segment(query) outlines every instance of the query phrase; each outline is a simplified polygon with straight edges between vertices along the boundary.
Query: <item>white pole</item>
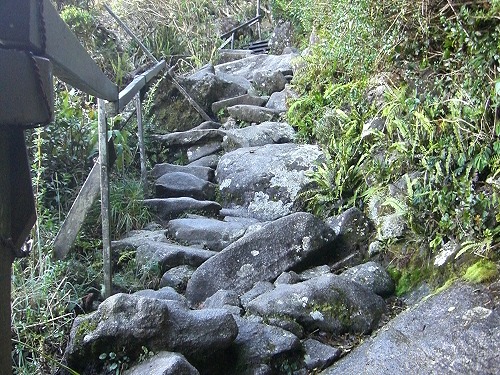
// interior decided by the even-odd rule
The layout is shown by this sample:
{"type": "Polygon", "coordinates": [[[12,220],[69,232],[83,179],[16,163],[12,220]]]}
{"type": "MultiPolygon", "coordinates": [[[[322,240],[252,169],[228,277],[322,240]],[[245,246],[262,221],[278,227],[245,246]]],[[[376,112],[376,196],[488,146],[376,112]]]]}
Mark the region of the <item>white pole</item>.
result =
{"type": "Polygon", "coordinates": [[[138,136],[140,157],[141,175],[141,181],[144,193],[146,194],[147,182],[146,160],[145,149],[144,136],[144,132],[142,118],[142,104],[141,100],[140,93],[137,93],[135,97],[137,118],[138,130],[138,136]]]}
{"type": "Polygon", "coordinates": [[[98,98],[98,122],[99,144],[100,179],[101,181],[101,207],[102,227],[103,249],[103,262],[104,284],[104,298],[111,296],[111,250],[110,227],[110,221],[109,214],[110,210],[109,199],[109,174],[107,127],[106,113],[104,100],[98,98]]]}

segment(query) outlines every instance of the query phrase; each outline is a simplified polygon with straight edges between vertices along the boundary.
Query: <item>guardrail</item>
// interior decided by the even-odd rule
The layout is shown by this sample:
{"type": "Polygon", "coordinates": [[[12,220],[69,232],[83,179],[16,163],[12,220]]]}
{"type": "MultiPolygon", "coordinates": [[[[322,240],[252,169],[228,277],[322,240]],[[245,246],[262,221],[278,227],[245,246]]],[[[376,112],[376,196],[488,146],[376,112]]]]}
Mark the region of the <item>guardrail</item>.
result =
{"type": "MultiPolygon", "coordinates": [[[[111,267],[109,227],[109,173],[106,101],[112,103],[113,112],[119,112],[135,98],[141,146],[141,174],[145,180],[144,148],[142,130],[141,95],[148,83],[166,67],[165,62],[154,59],[155,66],[137,77],[120,93],[117,87],[100,69],[57,13],[50,0],[0,0],[0,68],[2,72],[0,76],[0,167],[0,183],[0,374],[11,375],[11,340],[10,301],[12,260],[20,254],[20,249],[36,220],[36,214],[24,134],[26,128],[46,125],[52,121],[54,105],[52,74],[74,87],[98,98],[99,128],[99,160],[92,170],[71,210],[78,211],[80,221],[86,206],[85,202],[96,198],[100,186],[103,223],[104,284],[106,297],[111,294],[111,267]],[[96,176],[100,176],[100,184],[96,185],[96,176]]],[[[60,257],[69,251],[69,245],[56,251],[56,256],[60,257]]],[[[73,222],[74,229],[80,227],[73,222]]]]}
{"type": "Polygon", "coordinates": [[[260,12],[260,0],[257,0],[256,9],[256,16],[249,20],[221,35],[220,34],[220,38],[224,40],[222,44],[217,50],[221,50],[229,44],[231,49],[234,49],[235,36],[237,32],[244,28],[249,27],[255,24],[257,24],[258,37],[260,41],[261,35],[261,31],[260,22],[263,17],[260,12]]]}

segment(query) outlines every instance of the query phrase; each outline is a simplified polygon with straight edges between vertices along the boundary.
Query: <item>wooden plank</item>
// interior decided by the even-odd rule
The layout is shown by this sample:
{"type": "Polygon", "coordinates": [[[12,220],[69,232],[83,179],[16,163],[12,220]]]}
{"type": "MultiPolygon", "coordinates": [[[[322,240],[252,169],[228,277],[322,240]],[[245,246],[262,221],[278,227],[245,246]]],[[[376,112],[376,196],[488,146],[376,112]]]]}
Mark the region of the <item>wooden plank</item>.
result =
{"type": "Polygon", "coordinates": [[[166,67],[166,63],[165,60],[161,60],[160,62],[150,69],[143,73],[141,74],[145,76],[146,84],[147,84],[155,77],[166,67]]]}
{"type": "Polygon", "coordinates": [[[141,75],[135,77],[133,81],[128,84],[126,88],[121,91],[119,95],[118,106],[118,112],[121,112],[125,107],[135,96],[146,84],[145,77],[141,75]]]}
{"type": "Polygon", "coordinates": [[[110,224],[109,180],[109,168],[108,153],[107,130],[107,123],[105,105],[104,100],[98,98],[98,123],[99,145],[100,182],[101,196],[101,213],[102,227],[103,249],[104,298],[111,296],[112,275],[111,270],[111,247],[110,224]]]}
{"type": "Polygon", "coordinates": [[[232,35],[226,39],[218,49],[219,50],[223,49],[224,47],[232,41],[233,37],[233,35],[232,35]]]}
{"type": "Polygon", "coordinates": [[[100,172],[99,165],[97,162],[93,167],[70,210],[54,241],[54,254],[57,259],[63,259],[68,253],[72,247],[77,237],[79,231],[85,219],[88,212],[98,196],[100,189],[100,172]]]}
{"type": "Polygon", "coordinates": [[[12,195],[11,202],[15,210],[12,210],[11,217],[11,237],[15,250],[21,249],[36,221],[36,211],[33,193],[30,167],[24,135],[23,129],[12,129],[9,139],[11,151],[10,156],[12,165],[10,178],[11,190],[16,193],[12,195]]]}
{"type": "Polygon", "coordinates": [[[141,74],[136,76],[132,82],[127,85],[119,94],[119,98],[117,110],[120,113],[130,101],[134,98],[136,94],[148,84],[161,70],[165,68],[166,64],[164,60],[162,60],[152,68],[145,72],[141,74]]]}
{"type": "Polygon", "coordinates": [[[92,95],[111,101],[116,101],[118,97],[118,88],[100,69],[60,17],[50,0],[43,0],[43,22],[44,28],[41,27],[38,0],[21,1],[17,0],[2,0],[0,6],[0,16],[2,20],[0,30],[0,44],[13,48],[24,49],[43,54],[50,59],[54,66],[54,73],[63,80],[73,86],[92,95]]]}
{"type": "Polygon", "coordinates": [[[52,65],[48,59],[30,55],[23,51],[0,49],[0,86],[3,90],[0,90],[0,124],[18,125],[24,127],[29,127],[50,122],[53,118],[53,92],[52,65]],[[39,74],[35,73],[34,64],[36,64],[39,74]]]}
{"type": "Polygon", "coordinates": [[[57,13],[49,0],[44,0],[44,19],[46,27],[46,54],[54,64],[54,73],[64,81],[77,88],[99,98],[105,99],[109,101],[116,101],[118,98],[118,88],[100,69],[57,13]]]}
{"type": "Polygon", "coordinates": [[[145,147],[144,136],[144,132],[142,118],[142,108],[141,95],[142,94],[138,93],[135,98],[136,104],[137,119],[138,129],[138,136],[140,157],[141,175],[141,181],[144,193],[145,195],[147,192],[147,179],[146,160],[145,147]]]}
{"type": "MultiPolygon", "coordinates": [[[[12,362],[11,353],[12,349],[11,336],[11,267],[13,259],[12,252],[4,241],[0,241],[0,374],[10,375],[12,372],[12,362]]],[[[8,131],[0,130],[0,177],[0,211],[0,238],[5,240],[10,237],[11,229],[11,211],[12,207],[11,196],[11,188],[10,179],[5,177],[11,174],[11,166],[8,131]]]]}

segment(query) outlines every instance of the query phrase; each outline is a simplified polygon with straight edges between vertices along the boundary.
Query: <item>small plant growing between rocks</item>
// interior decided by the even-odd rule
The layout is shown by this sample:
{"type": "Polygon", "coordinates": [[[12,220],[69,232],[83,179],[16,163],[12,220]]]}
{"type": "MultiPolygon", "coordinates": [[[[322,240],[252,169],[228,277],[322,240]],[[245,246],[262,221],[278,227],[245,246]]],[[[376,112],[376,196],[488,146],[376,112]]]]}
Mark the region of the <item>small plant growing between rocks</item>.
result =
{"type": "Polygon", "coordinates": [[[125,370],[129,368],[130,358],[125,354],[125,348],[123,348],[121,353],[110,352],[108,353],[103,353],[99,355],[99,359],[104,362],[104,367],[108,374],[119,375],[125,370]]]}

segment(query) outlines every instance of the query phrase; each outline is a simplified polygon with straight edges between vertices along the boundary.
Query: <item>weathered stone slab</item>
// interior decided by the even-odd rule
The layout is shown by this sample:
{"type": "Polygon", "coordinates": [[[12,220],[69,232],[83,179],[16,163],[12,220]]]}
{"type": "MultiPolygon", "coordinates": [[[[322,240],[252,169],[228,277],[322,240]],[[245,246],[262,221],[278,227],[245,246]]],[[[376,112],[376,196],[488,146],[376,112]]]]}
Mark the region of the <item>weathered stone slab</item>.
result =
{"type": "Polygon", "coordinates": [[[199,373],[186,359],[183,355],[176,353],[162,351],[152,357],[147,359],[143,362],[124,372],[123,375],[199,375],[199,373]]]}
{"type": "Polygon", "coordinates": [[[310,180],[306,175],[307,171],[312,171],[324,156],[317,146],[313,145],[283,144],[276,144],[257,147],[241,148],[226,154],[221,158],[216,171],[216,180],[218,181],[222,205],[228,208],[242,208],[248,211],[248,215],[262,220],[273,220],[291,213],[298,198],[298,194],[310,184],[310,180]]]}
{"type": "Polygon", "coordinates": [[[231,290],[219,290],[214,294],[203,302],[202,308],[216,308],[224,309],[230,311],[233,315],[240,316],[242,312],[240,305],[239,297],[237,293],[231,290]]]}
{"type": "Polygon", "coordinates": [[[175,289],[169,286],[165,286],[158,290],[148,289],[141,290],[132,294],[138,296],[156,299],[171,300],[179,302],[186,306],[187,306],[187,301],[184,296],[180,295],[175,289]]]}
{"type": "Polygon", "coordinates": [[[210,155],[215,154],[222,150],[222,141],[213,141],[203,144],[195,145],[188,148],[187,152],[187,156],[189,163],[210,155]]]}
{"type": "Polygon", "coordinates": [[[165,235],[165,231],[163,229],[154,231],[144,230],[135,230],[127,233],[125,237],[121,239],[116,241],[112,241],[112,250],[122,250],[127,248],[131,248],[135,249],[145,243],[152,241],[163,242],[167,242],[167,239],[165,235]]]}
{"type": "Polygon", "coordinates": [[[288,72],[292,71],[292,64],[291,62],[298,54],[276,55],[270,55],[262,54],[260,55],[255,55],[236,61],[217,65],[214,67],[217,75],[224,73],[236,76],[240,76],[245,78],[248,80],[252,80],[256,71],[280,71],[285,74],[288,72]]]}
{"type": "Polygon", "coordinates": [[[188,265],[182,265],[180,266],[174,267],[166,271],[163,275],[160,281],[160,288],[169,286],[179,293],[184,293],[188,281],[194,272],[196,268],[188,265]]]}
{"type": "Polygon", "coordinates": [[[258,281],[250,290],[243,294],[240,298],[241,305],[246,309],[249,302],[264,293],[265,293],[274,289],[274,285],[271,282],[267,281],[258,281]]]}
{"type": "Polygon", "coordinates": [[[172,220],[168,223],[167,230],[167,236],[181,243],[203,247],[215,251],[220,251],[244,235],[249,224],[234,222],[227,222],[219,220],[207,218],[184,218],[172,220]]]}
{"type": "Polygon", "coordinates": [[[164,270],[181,265],[189,265],[195,268],[217,253],[212,251],[191,247],[171,244],[162,242],[148,241],[137,247],[136,259],[138,264],[143,266],[152,265],[158,265],[164,270]]]}
{"type": "Polygon", "coordinates": [[[216,154],[211,154],[213,155],[208,155],[200,158],[188,164],[190,166],[202,166],[212,168],[216,168],[220,159],[220,155],[216,154]]]}
{"type": "Polygon", "coordinates": [[[376,336],[366,341],[347,356],[322,373],[324,375],[344,374],[349,375],[365,374],[372,375],[441,374],[445,375],[460,374],[500,374],[500,363],[497,358],[500,351],[500,311],[493,306],[494,297],[482,287],[468,285],[460,283],[454,285],[444,292],[426,299],[407,311],[403,312],[386,325],[376,336]]]}
{"type": "Polygon", "coordinates": [[[303,348],[305,352],[304,359],[305,365],[308,370],[320,370],[330,365],[337,360],[340,356],[342,352],[340,349],[329,346],[322,343],[316,340],[312,339],[308,339],[303,341],[303,348]]]}
{"type": "Polygon", "coordinates": [[[188,283],[186,291],[186,296],[193,305],[200,303],[220,289],[230,289],[242,294],[251,289],[254,284],[259,281],[271,281],[284,271],[291,269],[313,258],[319,259],[328,251],[324,248],[335,237],[332,229],[319,219],[308,213],[296,213],[270,223],[266,225],[261,229],[253,232],[230,245],[214,257],[210,259],[197,269],[188,283]]]}
{"type": "Polygon", "coordinates": [[[213,200],[215,197],[215,192],[216,186],[208,181],[199,178],[191,174],[180,172],[174,172],[170,173],[166,173],[156,180],[155,187],[157,197],[162,198],[190,197],[199,200],[213,200]]]}
{"type": "Polygon", "coordinates": [[[264,106],[267,100],[264,98],[247,94],[231,98],[216,102],[212,104],[212,110],[214,114],[218,114],[218,112],[232,106],[237,105],[241,105],[241,104],[245,105],[264,106]]]}
{"type": "Polygon", "coordinates": [[[203,122],[191,130],[201,130],[214,129],[218,129],[222,126],[221,123],[214,121],[205,121],[203,122]]]}
{"type": "Polygon", "coordinates": [[[280,92],[284,89],[287,82],[284,75],[281,71],[274,71],[269,70],[265,71],[258,71],[254,73],[252,85],[255,90],[260,93],[268,96],[276,92],[280,92]]]}
{"type": "Polygon", "coordinates": [[[395,286],[391,277],[385,269],[379,264],[375,262],[368,262],[363,264],[350,268],[343,272],[341,276],[358,283],[366,287],[375,293],[381,296],[388,296],[394,293],[395,286]]]}
{"type": "Polygon", "coordinates": [[[365,215],[357,207],[352,207],[335,217],[332,217],[325,220],[335,231],[339,237],[341,252],[341,256],[347,256],[357,251],[361,254],[365,254],[367,252],[368,242],[373,231],[373,226],[365,215]]]}
{"type": "Polygon", "coordinates": [[[278,92],[274,92],[270,97],[266,105],[266,108],[268,108],[281,112],[286,112],[287,110],[286,101],[287,97],[287,93],[286,89],[278,92]]]}
{"type": "Polygon", "coordinates": [[[279,113],[273,109],[258,106],[250,105],[235,105],[227,108],[227,109],[230,116],[238,120],[250,123],[261,123],[267,121],[271,121],[277,119],[279,113]]]}
{"type": "Polygon", "coordinates": [[[151,208],[161,220],[169,220],[181,217],[186,214],[200,214],[206,216],[210,216],[214,217],[218,215],[222,207],[217,202],[209,201],[202,201],[187,197],[181,197],[179,198],[160,198],[148,199],[143,201],[146,206],[151,208]]]}
{"type": "Polygon", "coordinates": [[[178,165],[166,163],[156,164],[150,172],[151,176],[156,179],[162,176],[167,173],[177,172],[181,172],[185,173],[190,174],[198,178],[208,181],[212,181],[214,177],[214,170],[211,168],[200,166],[188,166],[178,165]]]}
{"type": "Polygon", "coordinates": [[[283,366],[286,362],[290,367],[294,365],[294,360],[300,361],[300,354],[301,346],[297,337],[291,333],[282,329],[246,319],[236,317],[235,319],[238,326],[238,335],[230,349],[234,355],[233,367],[228,369],[227,373],[236,374],[245,374],[254,375],[263,364],[268,364],[274,374],[282,373],[283,366]]]}
{"type": "Polygon", "coordinates": [[[382,298],[359,284],[333,274],[328,274],[296,284],[278,284],[275,289],[261,295],[248,303],[247,309],[249,313],[258,315],[264,318],[269,317],[275,317],[279,320],[299,322],[309,333],[318,329],[333,334],[341,334],[348,331],[352,332],[365,333],[371,332],[377,325],[385,309],[385,304],[382,298]]]}
{"type": "Polygon", "coordinates": [[[205,143],[212,141],[219,141],[221,142],[226,132],[218,129],[206,129],[204,130],[190,130],[182,132],[178,132],[170,133],[163,135],[155,135],[154,139],[161,141],[166,147],[188,147],[192,146],[196,144],[205,143]]]}
{"type": "Polygon", "coordinates": [[[292,127],[286,123],[276,122],[265,122],[260,124],[237,129],[227,130],[227,134],[224,139],[223,146],[226,152],[239,148],[248,147],[263,146],[267,144],[273,144],[290,143],[294,141],[296,133],[292,127]]]}

